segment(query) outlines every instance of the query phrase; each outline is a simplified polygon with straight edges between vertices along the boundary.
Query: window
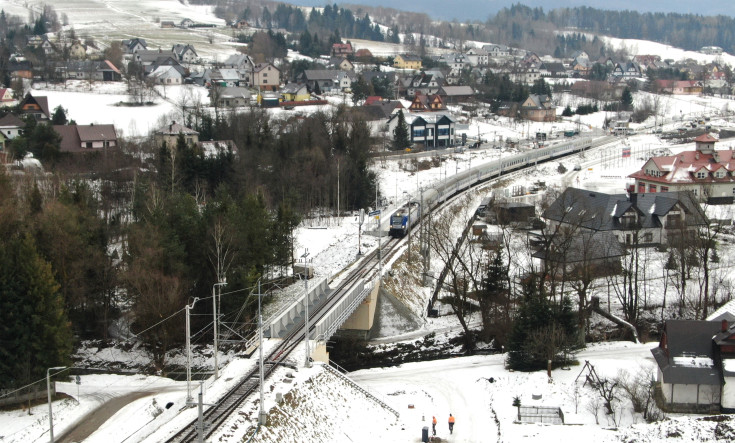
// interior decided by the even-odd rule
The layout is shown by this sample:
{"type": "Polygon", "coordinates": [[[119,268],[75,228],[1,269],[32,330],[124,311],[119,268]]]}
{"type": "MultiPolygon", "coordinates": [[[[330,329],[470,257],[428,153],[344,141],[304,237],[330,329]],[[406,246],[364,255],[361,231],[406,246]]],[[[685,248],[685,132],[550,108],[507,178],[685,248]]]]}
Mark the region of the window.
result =
{"type": "Polygon", "coordinates": [[[93,147],[93,143],[91,142],[86,142],[85,145],[86,148],[91,148],[93,147]]]}
{"type": "Polygon", "coordinates": [[[424,137],[425,132],[425,128],[421,127],[423,128],[414,128],[413,131],[413,136],[414,138],[419,137],[424,137]]]}
{"type": "Polygon", "coordinates": [[[653,184],[649,184],[649,192],[651,193],[653,193],[657,192],[657,185],[653,184]]]}
{"type": "MultiPolygon", "coordinates": [[[[669,188],[666,186],[662,186],[661,188],[661,192],[669,192],[669,188]]],[[[734,194],[735,192],[735,187],[734,189],[734,194]]]]}
{"type": "Polygon", "coordinates": [[[643,242],[646,243],[651,243],[653,240],[653,234],[650,232],[646,232],[643,236],[643,242]]]}
{"type": "Polygon", "coordinates": [[[703,171],[698,171],[696,175],[697,178],[700,179],[704,179],[706,175],[707,174],[703,171]]]}

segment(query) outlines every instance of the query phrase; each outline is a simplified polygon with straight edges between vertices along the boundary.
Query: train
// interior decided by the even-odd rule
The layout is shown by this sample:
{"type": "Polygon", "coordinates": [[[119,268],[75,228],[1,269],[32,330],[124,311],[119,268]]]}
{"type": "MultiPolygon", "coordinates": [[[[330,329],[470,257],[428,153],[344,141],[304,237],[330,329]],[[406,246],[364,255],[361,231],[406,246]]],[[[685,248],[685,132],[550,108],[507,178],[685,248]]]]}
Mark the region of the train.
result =
{"type": "Polygon", "coordinates": [[[401,238],[405,236],[410,226],[420,219],[421,206],[419,202],[409,202],[394,212],[390,219],[390,223],[389,236],[396,238],[401,238]]]}
{"type": "Polygon", "coordinates": [[[574,140],[516,154],[485,164],[473,167],[427,189],[423,189],[420,202],[414,201],[407,204],[396,210],[391,217],[389,235],[393,237],[400,238],[406,235],[408,229],[419,221],[422,211],[426,213],[451,197],[482,182],[540,163],[552,160],[617,141],[616,137],[608,135],[596,138],[590,137],[584,137],[574,140]]]}

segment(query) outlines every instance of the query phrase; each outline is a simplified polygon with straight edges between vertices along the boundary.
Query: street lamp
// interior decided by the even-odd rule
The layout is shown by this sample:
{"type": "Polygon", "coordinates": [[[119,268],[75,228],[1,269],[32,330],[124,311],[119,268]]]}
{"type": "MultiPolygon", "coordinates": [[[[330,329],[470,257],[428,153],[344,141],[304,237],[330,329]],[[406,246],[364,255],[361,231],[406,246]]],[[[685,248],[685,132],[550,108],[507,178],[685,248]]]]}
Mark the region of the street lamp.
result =
{"type": "Polygon", "coordinates": [[[308,281],[308,271],[307,267],[306,260],[309,254],[308,250],[305,250],[304,254],[300,257],[304,260],[304,270],[302,276],[305,286],[305,348],[306,352],[305,359],[305,367],[307,368],[311,367],[310,361],[309,350],[309,325],[308,308],[309,304],[308,281]]]}
{"type": "Polygon", "coordinates": [[[214,349],[214,372],[215,380],[217,380],[219,376],[218,371],[218,305],[217,300],[218,298],[215,293],[215,287],[219,285],[219,294],[221,297],[221,287],[227,285],[226,281],[224,278],[222,281],[217,283],[213,284],[212,292],[213,302],[213,315],[214,349]]]}
{"type": "Polygon", "coordinates": [[[57,367],[52,367],[47,369],[47,391],[49,411],[50,443],[54,443],[53,423],[52,406],[51,390],[50,377],[50,370],[62,370],[68,368],[65,366],[59,366],[57,367]]]}

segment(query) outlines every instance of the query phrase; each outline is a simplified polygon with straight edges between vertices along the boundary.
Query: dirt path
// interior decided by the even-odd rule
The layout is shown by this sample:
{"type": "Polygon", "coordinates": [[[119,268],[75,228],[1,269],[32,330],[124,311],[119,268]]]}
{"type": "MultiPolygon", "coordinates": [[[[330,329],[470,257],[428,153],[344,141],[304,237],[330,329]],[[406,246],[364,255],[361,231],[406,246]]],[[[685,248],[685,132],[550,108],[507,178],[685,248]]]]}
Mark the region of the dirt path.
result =
{"type": "Polygon", "coordinates": [[[136,400],[157,393],[153,391],[140,391],[131,393],[118,397],[116,397],[105,403],[79,420],[78,424],[55,440],[58,442],[67,443],[82,442],[94,432],[123,407],[136,400]]]}

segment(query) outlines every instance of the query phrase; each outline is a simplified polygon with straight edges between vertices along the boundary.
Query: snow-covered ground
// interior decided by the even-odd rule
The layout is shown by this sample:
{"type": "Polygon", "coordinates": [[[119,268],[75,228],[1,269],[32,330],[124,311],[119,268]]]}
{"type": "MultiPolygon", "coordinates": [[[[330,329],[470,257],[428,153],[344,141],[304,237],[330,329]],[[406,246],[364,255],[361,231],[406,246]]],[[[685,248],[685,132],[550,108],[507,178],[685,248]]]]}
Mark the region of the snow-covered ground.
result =
{"type": "MultiPolygon", "coordinates": [[[[398,419],[338,377],[317,366],[293,371],[282,368],[266,383],[265,404],[269,414],[269,425],[260,429],[254,441],[283,442],[321,441],[326,442],[420,441],[422,427],[430,425],[431,416],[438,417],[437,435],[445,440],[458,442],[501,441],[664,441],[676,434],[684,441],[715,441],[714,424],[684,417],[649,426],[622,401],[616,427],[604,413],[595,414],[593,391],[583,385],[584,376],[575,382],[583,366],[554,370],[550,381],[544,372],[517,373],[504,370],[502,355],[457,358],[358,371],[350,376],[377,394],[401,414],[398,419]],[[570,426],[516,424],[512,401],[517,395],[524,406],[536,404],[561,408],[570,426]],[[458,418],[454,435],[447,435],[446,418],[450,412],[458,418]],[[280,404],[276,394],[285,394],[280,404]]],[[[81,376],[81,383],[58,383],[58,390],[72,397],[53,402],[56,436],[109,400],[140,392],[144,397],[128,403],[85,442],[160,442],[196,415],[195,409],[185,408],[187,384],[160,377],[107,375],[81,376]]],[[[502,118],[463,117],[464,133],[487,140],[482,149],[449,154],[437,165],[414,172],[412,159],[400,159],[376,162],[381,194],[390,202],[384,213],[430,185],[466,169],[514,152],[502,146],[509,139],[519,141],[520,149],[528,149],[536,132],[545,132],[552,138],[565,130],[578,128],[586,135],[599,132],[607,113],[601,112],[553,123],[518,123],[502,118]]],[[[68,91],[39,87],[34,93],[48,96],[51,109],[60,104],[69,110],[67,115],[79,123],[113,123],[127,136],[147,135],[162,122],[177,118],[177,104],[186,94],[195,94],[206,103],[203,87],[163,87],[154,107],[128,108],[115,105],[128,99],[121,86],[95,84],[92,91],[84,90],[88,85],[70,83],[68,91]]],[[[639,167],[648,154],[660,149],[692,149],[692,145],[673,145],[650,133],[621,139],[614,145],[560,162],[571,172],[559,173],[558,162],[540,166],[503,185],[507,189],[543,180],[549,187],[571,185],[606,192],[623,192],[625,177],[639,167]],[[632,147],[631,158],[621,159],[622,146],[632,147]],[[571,170],[575,164],[582,165],[579,173],[571,170]]],[[[131,20],[125,24],[115,24],[110,39],[145,37],[156,46],[166,47],[181,34],[165,34],[155,20],[192,18],[196,21],[218,24],[208,7],[173,1],[152,0],[104,3],[111,16],[94,14],[95,20],[88,20],[91,1],[54,4],[59,13],[67,13],[78,34],[107,27],[122,14],[131,20]]],[[[359,247],[364,253],[378,247],[378,238],[363,234],[359,246],[357,216],[309,219],[296,231],[296,252],[308,248],[318,277],[333,274],[355,261],[359,247]]],[[[577,356],[578,361],[592,363],[601,377],[614,377],[623,369],[634,375],[639,370],[650,372],[653,366],[649,350],[657,344],[619,343],[592,344],[577,356]]],[[[714,128],[730,126],[720,115],[727,114],[734,104],[726,99],[669,96],[662,98],[661,115],[665,117],[665,130],[672,130],[690,118],[708,115],[714,128]]],[[[0,411],[0,442],[46,441],[48,437],[48,410],[44,404],[27,411],[0,411]]],[[[258,402],[252,398],[218,433],[212,441],[242,441],[256,432],[258,402]]],[[[205,404],[213,402],[258,362],[254,359],[234,358],[223,370],[219,380],[207,379],[202,383],[205,404]]],[[[406,335],[399,326],[385,328],[403,336],[381,339],[386,342],[435,331],[447,336],[458,326],[451,315],[429,320],[417,315],[422,324],[406,335]]],[[[664,58],[700,57],[699,53],[682,53],[641,42],[624,41],[633,53],[659,53],[664,58]]],[[[37,11],[41,1],[0,0],[0,8],[25,17],[29,8],[37,11]]],[[[87,361],[111,359],[139,360],[140,354],[115,354],[105,349],[85,357],[87,361]]],[[[216,34],[220,47],[200,50],[209,57],[231,49],[225,34],[216,34]]],[[[377,55],[396,50],[396,46],[357,42],[356,47],[367,47],[377,55]]],[[[651,304],[661,299],[662,288],[652,283],[649,289],[651,304]]],[[[722,251],[722,278],[730,278],[728,257],[733,255],[722,251]]],[[[652,282],[661,272],[662,264],[651,258],[650,275],[652,282]]],[[[475,192],[467,204],[477,204],[488,188],[475,192]]],[[[577,99],[560,94],[559,104],[573,104],[577,99]]],[[[292,356],[294,362],[304,362],[303,349],[292,356]]],[[[192,31],[191,35],[203,42],[207,35],[192,31]]],[[[538,196],[528,195],[518,198],[534,203],[538,196]]],[[[724,141],[717,148],[732,146],[732,142],[724,141]]],[[[207,366],[209,360],[199,360],[197,366],[207,366]]],[[[647,94],[637,93],[636,101],[643,100],[647,94]]],[[[426,298],[428,288],[416,289],[426,298]]],[[[604,295],[601,285],[593,290],[604,295]]],[[[371,230],[368,220],[362,230],[371,230]]]]}

